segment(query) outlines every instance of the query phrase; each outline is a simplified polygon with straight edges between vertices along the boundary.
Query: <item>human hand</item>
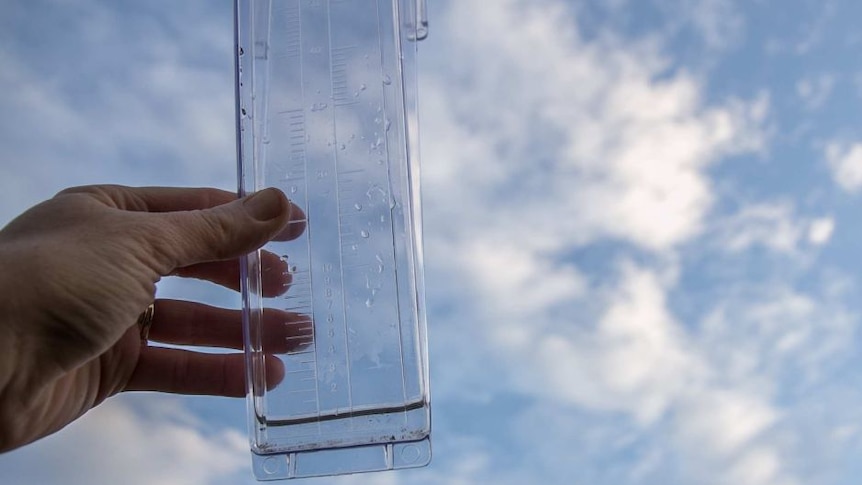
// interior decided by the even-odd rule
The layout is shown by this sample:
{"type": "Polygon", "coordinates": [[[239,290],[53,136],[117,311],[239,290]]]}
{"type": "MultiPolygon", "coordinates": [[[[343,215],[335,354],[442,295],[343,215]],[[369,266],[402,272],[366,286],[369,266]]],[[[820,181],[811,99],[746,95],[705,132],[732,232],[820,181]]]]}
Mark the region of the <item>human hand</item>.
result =
{"type": "MultiPolygon", "coordinates": [[[[137,317],[154,301],[156,284],[162,276],[175,275],[204,279],[236,290],[240,284],[237,257],[274,239],[295,239],[304,229],[304,214],[273,188],[236,201],[236,195],[215,189],[133,188],[117,186],[90,186],[69,189],[23,213],[0,231],[0,452],[10,450],[59,430],[108,397],[124,390],[150,390],[179,393],[241,396],[245,395],[243,354],[212,354],[145,345],[136,324],[137,317]]],[[[243,347],[239,312],[184,301],[157,300],[149,339],[168,343],[239,348],[243,347]]],[[[266,338],[286,352],[298,333],[310,332],[310,325],[300,316],[276,311],[265,314],[266,338]]],[[[264,296],[283,294],[290,282],[286,264],[273,254],[262,253],[264,296]]],[[[283,365],[276,357],[266,358],[267,385],[275,385],[284,377],[283,365]]]]}

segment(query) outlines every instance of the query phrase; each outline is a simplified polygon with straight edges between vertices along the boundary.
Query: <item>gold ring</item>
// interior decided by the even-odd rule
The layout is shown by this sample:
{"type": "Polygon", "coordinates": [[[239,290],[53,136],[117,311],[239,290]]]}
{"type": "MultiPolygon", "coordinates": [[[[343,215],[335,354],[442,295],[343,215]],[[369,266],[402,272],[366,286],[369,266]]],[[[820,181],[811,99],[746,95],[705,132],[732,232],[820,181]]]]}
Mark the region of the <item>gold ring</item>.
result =
{"type": "Polygon", "coordinates": [[[137,324],[140,330],[140,337],[142,342],[146,343],[148,339],[148,335],[152,324],[154,313],[154,304],[150,304],[144,312],[139,316],[137,320],[137,324]]]}

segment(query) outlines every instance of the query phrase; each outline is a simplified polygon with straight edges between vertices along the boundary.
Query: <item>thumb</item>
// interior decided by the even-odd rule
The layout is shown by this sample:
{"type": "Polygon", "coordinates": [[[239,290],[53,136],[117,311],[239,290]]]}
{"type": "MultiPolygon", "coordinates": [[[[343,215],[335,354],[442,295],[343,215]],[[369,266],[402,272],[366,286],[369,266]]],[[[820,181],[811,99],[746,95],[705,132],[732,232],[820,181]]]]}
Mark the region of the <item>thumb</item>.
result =
{"type": "Polygon", "coordinates": [[[274,188],[270,188],[220,206],[207,209],[181,212],[151,213],[147,215],[156,219],[159,229],[150,233],[162,237],[152,242],[160,262],[170,267],[166,271],[202,262],[223,260],[237,257],[262,246],[281,232],[290,220],[292,205],[282,192],[274,188]]]}

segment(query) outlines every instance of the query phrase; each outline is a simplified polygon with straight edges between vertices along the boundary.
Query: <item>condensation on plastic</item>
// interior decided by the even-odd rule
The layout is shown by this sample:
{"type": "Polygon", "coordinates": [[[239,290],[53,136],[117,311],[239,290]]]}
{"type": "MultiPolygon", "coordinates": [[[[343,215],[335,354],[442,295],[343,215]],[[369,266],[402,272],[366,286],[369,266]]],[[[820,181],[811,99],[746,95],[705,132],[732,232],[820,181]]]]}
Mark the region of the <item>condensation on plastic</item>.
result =
{"type": "Polygon", "coordinates": [[[430,460],[430,401],[424,300],[418,146],[416,43],[427,35],[424,0],[235,0],[238,169],[240,196],[273,186],[279,188],[306,214],[305,229],[297,239],[272,242],[241,260],[244,335],[247,361],[248,409],[253,469],[258,480],[294,478],[425,466],[430,460]],[[284,363],[285,378],[267,390],[265,358],[272,354],[284,363]],[[284,280],[286,291],[276,297],[270,288],[264,293],[263,282],[284,280]]]}

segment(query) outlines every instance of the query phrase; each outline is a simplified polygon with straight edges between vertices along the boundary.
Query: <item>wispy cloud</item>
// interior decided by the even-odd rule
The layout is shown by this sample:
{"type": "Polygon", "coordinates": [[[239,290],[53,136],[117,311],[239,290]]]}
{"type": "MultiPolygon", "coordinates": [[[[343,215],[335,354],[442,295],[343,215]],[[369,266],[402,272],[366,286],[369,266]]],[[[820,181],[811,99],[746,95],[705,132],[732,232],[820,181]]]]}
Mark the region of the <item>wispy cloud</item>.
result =
{"type": "Polygon", "coordinates": [[[124,396],[111,399],[60,434],[0,458],[0,466],[5,483],[85,484],[104,483],[184,485],[226,483],[225,479],[250,475],[247,439],[243,433],[202,422],[185,410],[181,402],[161,399],[151,403],[139,396],[124,396]],[[51,466],[38,466],[47,463],[51,466]]]}
{"type": "MultiPolygon", "coordinates": [[[[675,275],[686,270],[679,247],[713,237],[719,244],[702,246],[701,252],[746,252],[758,246],[773,254],[802,255],[829,241],[835,222],[831,217],[799,215],[791,204],[753,201],[734,215],[718,214],[710,169],[731,155],[760,152],[767,141],[762,127],[770,110],[768,97],[705,104],[702,83],[682,70],[669,73],[660,46],[644,41],[623,41],[610,34],[585,42],[562,2],[502,2],[491,13],[473,1],[452,3],[444,35],[465,47],[424,84],[424,133],[436,143],[425,147],[431,265],[449,265],[441,275],[467,291],[455,296],[461,317],[437,322],[449,336],[448,326],[470,320],[474,353],[492,356],[505,381],[488,387],[490,393],[506,384],[542,403],[553,402],[567,413],[589,413],[606,423],[611,416],[624,416],[626,429],[643,439],[663,434],[667,454],[684,457],[683,471],[668,472],[668,455],[644,455],[640,473],[601,483],[627,483],[662,472],[665,482],[776,484],[800,483],[775,429],[785,421],[775,392],[782,384],[777,376],[754,367],[749,375],[731,378],[721,353],[728,352],[742,360],[750,353],[730,351],[731,342],[708,338],[721,311],[710,305],[708,323],[701,331],[698,321],[681,321],[671,309],[670,297],[685,294],[675,275]],[[583,269],[595,263],[571,257],[580,248],[606,247],[603,275],[583,269]]],[[[788,290],[792,297],[774,305],[807,302],[808,308],[788,307],[800,327],[777,336],[748,327],[739,337],[752,340],[751,355],[760,356],[775,338],[787,352],[819,344],[811,325],[820,325],[821,297],[788,290]]],[[[725,311],[751,312],[752,325],[767,324],[770,317],[756,311],[756,299],[716,304],[725,311]]],[[[841,324],[827,335],[839,340],[856,325],[851,314],[831,313],[841,324]]],[[[546,438],[538,431],[524,448],[546,438]]],[[[557,462],[556,470],[572,470],[557,462]]]]}
{"type": "MultiPolygon", "coordinates": [[[[724,106],[704,106],[699,98],[700,83],[683,72],[655,81],[666,65],[651,44],[621,44],[611,39],[589,43],[581,42],[575,25],[558,2],[540,2],[532,6],[508,1],[489,11],[471,2],[452,4],[446,35],[467,48],[462,57],[454,59],[447,82],[430,80],[425,86],[425,129],[434,135],[435,143],[426,147],[426,158],[435,161],[426,169],[427,192],[438,209],[432,215],[459,214],[455,221],[483,221],[483,233],[496,232],[495,241],[511,231],[516,220],[520,243],[548,249],[569,248],[607,238],[618,239],[652,250],[665,250],[700,233],[714,197],[705,170],[724,155],[759,149],[763,141],[757,126],[767,112],[766,100],[733,101],[724,106]],[[469,59],[484,58],[481,69],[474,69],[469,59]],[[484,210],[487,200],[493,199],[495,211],[484,210]],[[434,199],[435,194],[448,194],[440,200],[434,199]],[[449,175],[468,171],[458,178],[449,175]]],[[[460,230],[469,235],[470,226],[460,230]]]]}
{"type": "Polygon", "coordinates": [[[828,243],[834,229],[834,219],[827,217],[817,218],[798,216],[792,204],[786,201],[781,202],[773,202],[751,203],[743,206],[738,212],[718,221],[716,225],[717,241],[723,250],[733,253],[743,252],[756,247],[764,247],[772,251],[789,255],[798,255],[805,245],[819,246],[828,243]]]}
{"type": "Polygon", "coordinates": [[[32,10],[19,8],[25,21],[59,22],[67,18],[63,30],[51,31],[45,35],[56,40],[58,52],[43,52],[26,43],[13,49],[13,43],[0,47],[0,81],[11,88],[0,91],[0,109],[16,115],[0,120],[0,139],[6,158],[2,174],[19,181],[1,194],[4,220],[26,207],[21,204],[35,202],[68,185],[103,182],[126,183],[216,185],[229,188],[235,185],[232,62],[228,6],[220,10],[221,15],[198,17],[195,29],[173,28],[147,13],[123,15],[119,10],[89,1],[79,4],[32,10]],[[64,66],[73,58],[74,66],[64,66]]]}
{"type": "Polygon", "coordinates": [[[669,2],[673,10],[682,12],[683,16],[688,18],[694,27],[702,36],[707,46],[711,48],[725,48],[736,45],[741,41],[744,33],[745,25],[743,17],[739,11],[740,7],[739,2],[731,0],[686,0],[682,1],[669,2]]]}
{"type": "Polygon", "coordinates": [[[862,187],[862,143],[844,143],[837,141],[833,141],[826,146],[825,153],[825,157],[835,183],[844,190],[851,193],[857,193],[862,187]]]}
{"type": "Polygon", "coordinates": [[[796,91],[807,109],[811,110],[815,110],[822,107],[829,99],[832,93],[836,83],[836,79],[834,75],[825,73],[815,76],[802,78],[796,84],[796,91]]]}

